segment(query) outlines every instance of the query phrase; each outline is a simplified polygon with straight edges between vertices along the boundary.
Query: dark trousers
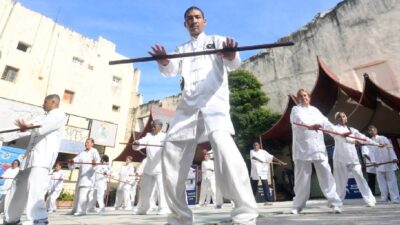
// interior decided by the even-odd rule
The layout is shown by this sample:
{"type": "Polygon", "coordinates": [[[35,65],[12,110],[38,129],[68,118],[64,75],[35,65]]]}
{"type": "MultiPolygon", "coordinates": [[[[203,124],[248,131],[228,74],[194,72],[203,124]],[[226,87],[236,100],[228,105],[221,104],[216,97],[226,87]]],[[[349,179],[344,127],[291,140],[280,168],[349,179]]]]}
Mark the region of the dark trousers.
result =
{"type": "Polygon", "coordinates": [[[376,194],[375,191],[375,190],[376,174],[372,173],[367,173],[368,183],[368,185],[371,190],[374,196],[376,194]]]}
{"type": "MultiPolygon", "coordinates": [[[[261,179],[264,195],[265,201],[272,201],[272,199],[269,188],[268,180],[266,179],[261,179]]],[[[251,179],[251,184],[253,193],[256,198],[258,187],[258,180],[255,180],[251,179]]]]}

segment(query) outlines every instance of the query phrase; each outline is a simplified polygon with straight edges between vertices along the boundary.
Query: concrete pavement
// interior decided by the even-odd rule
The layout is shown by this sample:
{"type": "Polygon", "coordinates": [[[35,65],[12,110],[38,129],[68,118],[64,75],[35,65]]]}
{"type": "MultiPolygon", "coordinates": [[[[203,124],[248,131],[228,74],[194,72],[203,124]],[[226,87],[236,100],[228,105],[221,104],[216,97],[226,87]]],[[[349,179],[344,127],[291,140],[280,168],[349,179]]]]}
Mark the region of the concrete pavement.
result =
{"type": "MultiPolygon", "coordinates": [[[[358,224],[369,225],[400,225],[400,205],[396,204],[378,204],[374,207],[366,207],[364,203],[360,198],[356,200],[346,200],[341,214],[334,214],[330,208],[328,208],[326,200],[311,200],[307,202],[307,206],[301,214],[297,215],[290,214],[292,202],[277,202],[270,206],[266,206],[258,203],[260,216],[257,221],[257,225],[267,225],[271,224],[288,225],[300,224],[315,225],[354,225],[358,224]]],[[[147,215],[133,215],[133,211],[115,211],[111,208],[107,208],[106,212],[101,214],[90,213],[85,216],[78,216],[66,215],[70,210],[63,209],[59,210],[55,213],[50,214],[49,220],[51,225],[80,225],[84,224],[93,225],[100,225],[113,224],[118,225],[126,224],[149,225],[162,225],[166,223],[166,215],[157,215],[153,212],[147,215]]],[[[230,224],[230,216],[231,204],[225,204],[223,209],[215,209],[211,206],[207,207],[192,207],[194,213],[196,225],[230,224]]],[[[22,217],[22,222],[26,219],[22,217]]]]}

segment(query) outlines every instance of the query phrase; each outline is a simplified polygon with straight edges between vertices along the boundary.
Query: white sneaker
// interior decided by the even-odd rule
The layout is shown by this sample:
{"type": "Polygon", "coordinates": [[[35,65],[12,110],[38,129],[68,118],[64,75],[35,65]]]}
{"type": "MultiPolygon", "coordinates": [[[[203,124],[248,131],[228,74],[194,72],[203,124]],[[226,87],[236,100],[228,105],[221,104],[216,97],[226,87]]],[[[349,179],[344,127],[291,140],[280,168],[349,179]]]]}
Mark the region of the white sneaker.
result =
{"type": "Polygon", "coordinates": [[[338,214],[341,213],[342,213],[342,209],[338,206],[334,206],[333,208],[333,212],[338,214]]]}
{"type": "Polygon", "coordinates": [[[105,212],[105,208],[100,208],[96,211],[99,213],[104,213],[105,212]]]}
{"type": "Polygon", "coordinates": [[[77,212],[72,215],[76,216],[81,216],[86,215],[86,212],[77,212]]]}
{"type": "Polygon", "coordinates": [[[370,203],[367,203],[367,207],[374,207],[375,205],[376,204],[372,202],[368,202],[370,203]]]}

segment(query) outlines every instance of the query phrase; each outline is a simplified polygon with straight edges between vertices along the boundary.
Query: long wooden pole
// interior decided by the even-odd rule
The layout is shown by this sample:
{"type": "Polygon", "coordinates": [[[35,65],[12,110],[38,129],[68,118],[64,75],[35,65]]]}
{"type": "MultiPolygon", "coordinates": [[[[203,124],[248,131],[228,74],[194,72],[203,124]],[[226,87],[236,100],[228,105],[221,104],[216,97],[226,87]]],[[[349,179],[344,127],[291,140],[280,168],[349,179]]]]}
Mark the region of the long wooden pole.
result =
{"type": "Polygon", "coordinates": [[[180,58],[185,57],[190,57],[202,55],[208,55],[212,54],[228,52],[233,51],[243,51],[261,49],[266,49],[279,47],[290,46],[294,45],[294,43],[292,42],[281,42],[283,43],[265,44],[255,45],[232,48],[215,49],[195,52],[182,53],[176,54],[151,56],[147,57],[134,58],[130,59],[119,60],[109,61],[109,65],[125,64],[130,63],[144,62],[157,60],[164,59],[180,58]]]}
{"type": "MultiPolygon", "coordinates": [[[[0,131],[0,135],[2,133],[7,133],[12,132],[21,131],[21,128],[16,128],[12,129],[4,130],[0,131]]],[[[28,130],[42,127],[39,125],[35,126],[33,126],[25,129],[28,130]]]]}

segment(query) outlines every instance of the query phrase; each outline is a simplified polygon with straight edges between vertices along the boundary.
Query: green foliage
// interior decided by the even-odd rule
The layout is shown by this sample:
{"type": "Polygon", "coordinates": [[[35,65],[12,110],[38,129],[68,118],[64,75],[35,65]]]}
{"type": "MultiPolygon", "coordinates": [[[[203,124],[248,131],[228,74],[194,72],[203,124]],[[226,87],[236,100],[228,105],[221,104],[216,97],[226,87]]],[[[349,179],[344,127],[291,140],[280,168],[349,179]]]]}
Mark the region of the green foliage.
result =
{"type": "Polygon", "coordinates": [[[269,129],[281,116],[261,107],[267,103],[268,103],[269,99],[261,89],[262,85],[250,72],[243,70],[237,70],[229,74],[229,83],[231,94],[230,96],[231,112],[232,121],[236,131],[235,140],[240,150],[247,150],[251,148],[253,142],[259,140],[259,135],[269,129]]]}
{"type": "Polygon", "coordinates": [[[63,190],[59,197],[58,196],[57,200],[66,201],[72,201],[74,198],[74,194],[70,192],[64,192],[64,190],[63,190]]]}

